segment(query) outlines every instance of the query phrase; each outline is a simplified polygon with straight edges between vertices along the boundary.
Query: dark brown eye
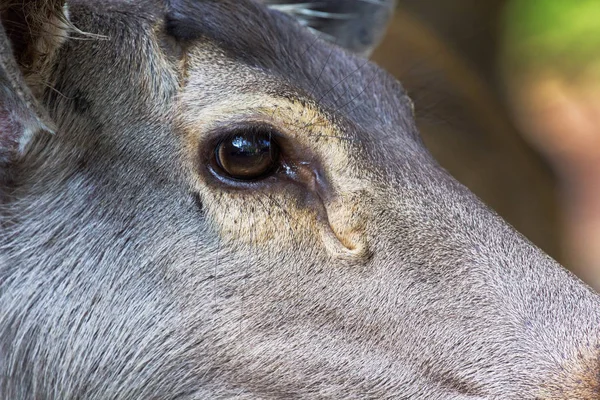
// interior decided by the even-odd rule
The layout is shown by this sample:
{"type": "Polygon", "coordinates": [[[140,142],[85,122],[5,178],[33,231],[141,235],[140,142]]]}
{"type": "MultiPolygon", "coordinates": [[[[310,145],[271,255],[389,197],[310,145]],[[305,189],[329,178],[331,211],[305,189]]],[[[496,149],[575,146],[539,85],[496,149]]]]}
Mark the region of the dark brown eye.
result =
{"type": "Polygon", "coordinates": [[[249,130],[235,133],[219,143],[215,150],[216,161],[219,167],[228,175],[233,178],[241,180],[254,180],[265,177],[270,173],[274,171],[277,166],[279,158],[279,149],[272,137],[272,133],[249,130]]]}

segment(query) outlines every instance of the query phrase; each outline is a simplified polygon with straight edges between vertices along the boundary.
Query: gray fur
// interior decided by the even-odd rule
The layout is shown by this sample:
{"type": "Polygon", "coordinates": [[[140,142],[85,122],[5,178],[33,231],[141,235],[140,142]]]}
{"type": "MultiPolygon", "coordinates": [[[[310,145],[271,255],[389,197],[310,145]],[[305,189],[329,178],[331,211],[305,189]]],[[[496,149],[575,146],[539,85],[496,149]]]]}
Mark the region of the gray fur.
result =
{"type": "Polygon", "coordinates": [[[286,17],[251,1],[158,1],[78,0],[69,2],[70,23],[93,38],[70,31],[71,39],[59,43],[49,69],[28,72],[21,63],[23,82],[43,78],[46,88],[38,98],[56,125],[55,135],[37,134],[22,154],[3,166],[0,248],[0,399],[186,399],[596,399],[599,395],[598,369],[600,302],[597,295],[511,228],[436,164],[422,145],[412,119],[411,104],[397,81],[374,65],[317,39],[286,17]],[[212,152],[211,140],[236,124],[262,120],[280,127],[297,152],[290,150],[314,175],[239,188],[217,181],[207,173],[203,157],[212,152]]]}
{"type": "Polygon", "coordinates": [[[396,0],[296,0],[292,1],[286,0],[262,0],[276,10],[288,13],[319,36],[356,53],[368,56],[383,37],[388,22],[392,15],[396,4],[396,0]]]}

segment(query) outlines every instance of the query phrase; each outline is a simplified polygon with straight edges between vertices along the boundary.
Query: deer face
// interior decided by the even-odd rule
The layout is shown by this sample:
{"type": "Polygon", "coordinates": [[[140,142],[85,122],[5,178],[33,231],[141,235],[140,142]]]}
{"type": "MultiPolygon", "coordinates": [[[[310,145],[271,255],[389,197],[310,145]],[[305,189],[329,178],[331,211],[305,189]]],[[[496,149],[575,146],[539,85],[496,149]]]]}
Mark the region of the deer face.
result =
{"type": "Polygon", "coordinates": [[[286,16],[251,1],[177,1],[168,2],[69,1],[69,21],[61,17],[62,4],[29,2],[27,14],[6,6],[3,11],[0,130],[2,157],[0,263],[0,396],[7,399],[139,399],[274,398],[547,399],[598,399],[599,297],[505,224],[435,163],[422,145],[413,122],[411,103],[398,82],[371,63],[318,39],[286,16]],[[28,35],[20,35],[19,23],[34,21],[28,35]],[[57,40],[51,29],[69,31],[70,39],[57,40]]]}

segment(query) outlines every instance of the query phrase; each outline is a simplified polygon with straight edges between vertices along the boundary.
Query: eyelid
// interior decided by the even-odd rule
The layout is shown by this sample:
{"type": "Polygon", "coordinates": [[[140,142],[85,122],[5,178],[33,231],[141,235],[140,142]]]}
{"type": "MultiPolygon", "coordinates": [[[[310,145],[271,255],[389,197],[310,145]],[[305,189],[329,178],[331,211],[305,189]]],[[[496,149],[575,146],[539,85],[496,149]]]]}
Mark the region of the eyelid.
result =
{"type": "Polygon", "coordinates": [[[223,123],[219,123],[215,125],[205,133],[198,144],[201,149],[214,149],[223,141],[234,136],[240,132],[265,132],[269,133],[272,140],[276,142],[280,149],[282,154],[292,150],[299,144],[297,143],[292,144],[295,135],[287,130],[281,128],[276,124],[261,118],[250,119],[246,118],[242,121],[228,121],[223,123]]]}

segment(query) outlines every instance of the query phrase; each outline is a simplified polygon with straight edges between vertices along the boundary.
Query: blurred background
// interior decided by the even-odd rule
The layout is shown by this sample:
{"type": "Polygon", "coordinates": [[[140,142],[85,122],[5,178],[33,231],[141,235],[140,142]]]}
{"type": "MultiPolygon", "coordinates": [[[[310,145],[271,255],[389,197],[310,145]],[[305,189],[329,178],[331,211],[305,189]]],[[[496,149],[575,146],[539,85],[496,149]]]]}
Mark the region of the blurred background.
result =
{"type": "Polygon", "coordinates": [[[427,146],[443,166],[532,241],[595,288],[600,291],[600,0],[399,0],[399,9],[382,44],[372,58],[400,79],[415,102],[418,123],[427,146]]]}

